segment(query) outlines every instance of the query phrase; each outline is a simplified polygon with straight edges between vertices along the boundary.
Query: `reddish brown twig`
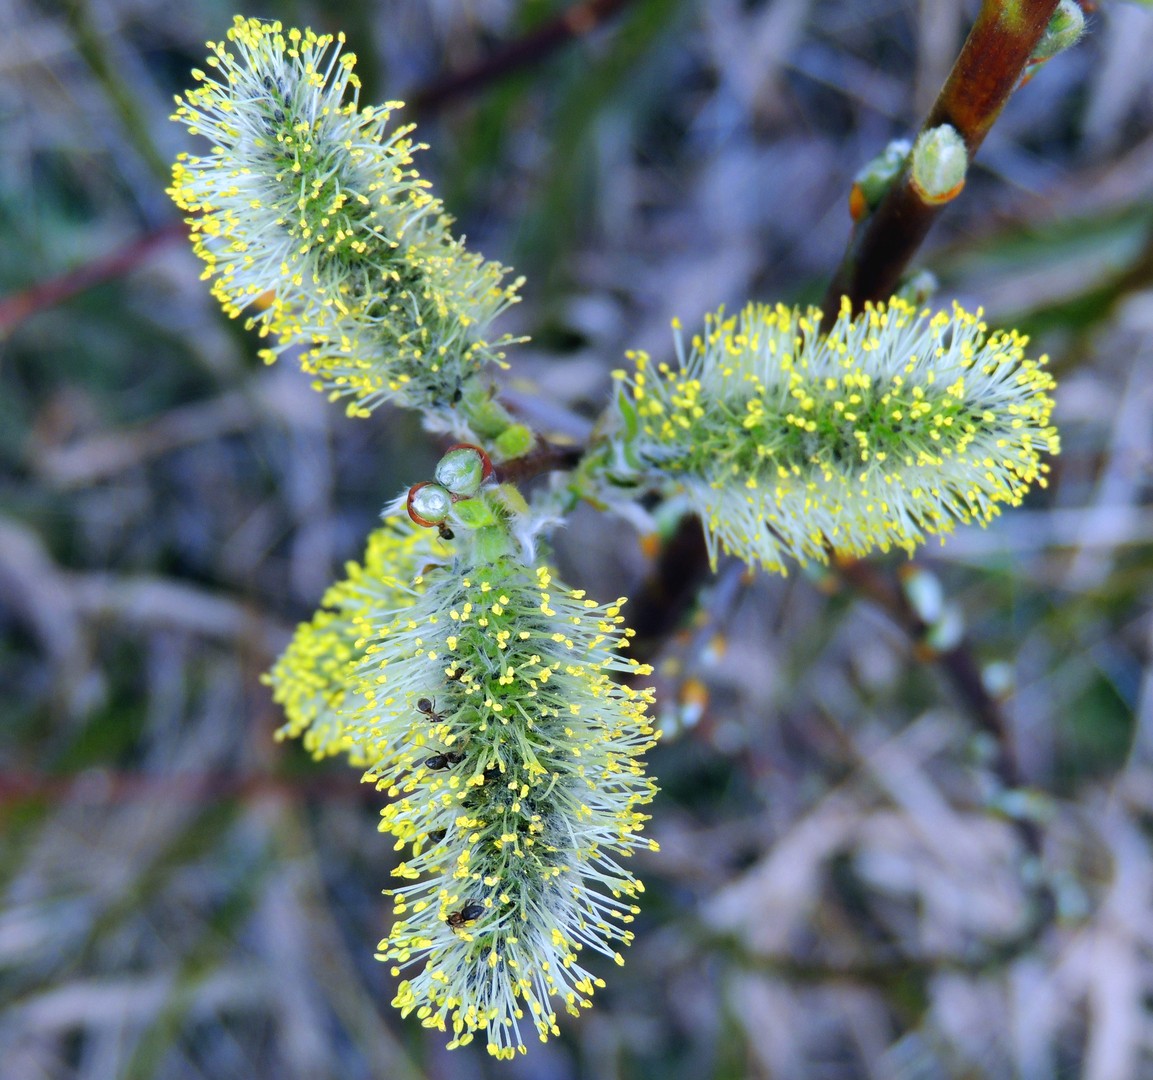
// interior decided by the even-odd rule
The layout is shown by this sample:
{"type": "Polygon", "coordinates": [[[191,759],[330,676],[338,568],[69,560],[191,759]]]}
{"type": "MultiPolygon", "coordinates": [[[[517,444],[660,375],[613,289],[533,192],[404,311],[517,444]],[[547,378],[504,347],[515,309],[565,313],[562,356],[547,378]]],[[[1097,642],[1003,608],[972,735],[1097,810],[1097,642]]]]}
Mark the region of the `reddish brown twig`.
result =
{"type": "Polygon", "coordinates": [[[116,250],[61,275],[36,284],[24,290],[0,299],[0,340],[8,335],[17,325],[37,312],[53,307],[95,286],[125,275],[146,261],[156,249],[173,240],[187,235],[187,225],[174,221],[136,239],[116,250]]]}
{"type": "Polygon", "coordinates": [[[213,803],[229,798],[243,800],[274,794],[293,799],[356,800],[375,801],[379,798],[375,786],[357,783],[356,777],[345,771],[288,777],[262,772],[180,772],[165,774],[100,769],[83,772],[55,774],[12,770],[0,772],[0,807],[36,802],[57,803],[67,801],[107,805],[137,800],[179,800],[194,804],[213,803]]]}
{"type": "Polygon", "coordinates": [[[451,100],[541,61],[568,42],[588,34],[624,9],[631,0],[581,0],[560,14],[536,27],[523,36],[506,44],[474,67],[445,77],[417,91],[410,99],[411,106],[418,114],[427,115],[437,111],[451,100]]]}
{"type": "Polygon", "coordinates": [[[637,635],[630,654],[647,663],[655,658],[662,645],[677,629],[693,604],[708,575],[708,554],[701,522],[694,516],[686,516],[662,546],[647,575],[630,597],[629,614],[630,625],[637,635]]]}
{"type": "MultiPolygon", "coordinates": [[[[976,23],[921,130],[948,123],[962,135],[971,161],[1020,80],[1032,52],[1057,6],[1057,0],[985,0],[976,23]]],[[[894,293],[900,278],[944,204],[929,205],[911,185],[907,171],[893,186],[853,239],[845,257],[826,294],[822,310],[835,315],[843,296],[848,296],[855,310],[867,301],[884,301],[894,293]]]]}
{"type": "MultiPolygon", "coordinates": [[[[976,22],[922,130],[950,123],[964,138],[970,161],[1017,86],[1028,62],[1057,5],[1057,0],[985,0],[976,22]]],[[[913,188],[906,169],[856,235],[839,270],[830,285],[824,301],[825,312],[837,312],[842,296],[848,296],[855,310],[867,301],[885,300],[893,293],[899,278],[935,220],[941,205],[928,205],[913,188]]],[[[1022,780],[1012,748],[1008,726],[999,703],[986,691],[968,644],[964,640],[945,652],[928,654],[946,673],[958,696],[980,727],[994,737],[998,747],[997,774],[1006,787],[1019,787],[1022,780]]],[[[928,629],[906,599],[900,587],[864,562],[844,559],[837,564],[840,577],[882,607],[904,628],[915,644],[923,646],[928,629]]],[[[1041,835],[1033,822],[1020,822],[1019,833],[1032,854],[1040,854],[1041,835]]]]}
{"type": "Polygon", "coordinates": [[[997,702],[986,690],[977,664],[964,641],[944,650],[936,650],[929,645],[927,638],[931,628],[911,605],[905,593],[890,575],[882,574],[875,565],[849,557],[835,557],[834,569],[840,579],[883,609],[905,631],[920,658],[937,663],[947,675],[957,695],[980,728],[996,740],[999,754],[994,766],[999,779],[1008,788],[1020,787],[1022,781],[1006,720],[997,702]]]}
{"type": "Polygon", "coordinates": [[[579,445],[562,445],[541,439],[529,454],[505,462],[497,467],[497,475],[502,482],[509,482],[520,484],[534,477],[556,470],[570,470],[578,463],[584,451],[584,447],[579,445]]]}
{"type": "MultiPolygon", "coordinates": [[[[997,752],[991,767],[1005,790],[1020,789],[1024,781],[1015,751],[1011,731],[1000,704],[986,689],[978,665],[966,640],[962,639],[947,649],[937,651],[928,642],[930,627],[915,610],[898,584],[871,564],[853,558],[839,558],[834,561],[839,578],[886,611],[906,633],[920,658],[936,663],[947,677],[957,696],[979,727],[994,740],[997,752]]],[[[1019,936],[1020,943],[1032,944],[1052,921],[1056,911],[1055,898],[1047,881],[1041,875],[1028,878],[1032,909],[1019,936]]],[[[1043,833],[1036,820],[1016,816],[1011,823],[1021,843],[1033,860],[1039,861],[1043,853],[1043,833]]]]}

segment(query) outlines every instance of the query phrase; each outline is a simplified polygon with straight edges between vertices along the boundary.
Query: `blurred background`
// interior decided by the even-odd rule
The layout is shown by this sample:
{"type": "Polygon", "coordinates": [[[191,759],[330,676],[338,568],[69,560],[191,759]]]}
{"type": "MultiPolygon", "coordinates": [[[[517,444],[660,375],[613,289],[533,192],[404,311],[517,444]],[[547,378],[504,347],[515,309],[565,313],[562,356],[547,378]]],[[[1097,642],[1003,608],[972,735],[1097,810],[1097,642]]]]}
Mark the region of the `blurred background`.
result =
{"type": "MultiPolygon", "coordinates": [[[[1001,788],[988,739],[936,667],[887,614],[840,578],[817,574],[749,578],[723,563],[677,631],[654,643],[665,737],[650,762],[663,787],[650,827],[664,850],[636,858],[649,891],[625,968],[610,970],[595,1008],[513,1064],[494,1064],[478,1046],[456,1051],[389,1007],[396,983],[371,953],[388,926],[391,844],[375,831],[382,797],[341,762],[316,763],[272,735],[282,721],[259,677],[398,491],[429,474],[439,449],[413,416],[386,409],[356,422],[325,402],[289,364],[263,368],[254,337],[218,313],[164,191],[170,159],[189,142],[167,114],[236,11],[219,0],[0,0],[0,1079],[561,1078],[1135,1078],[1153,1076],[1153,247],[1153,11],[1101,3],[1083,44],[1050,62],[1011,101],[921,256],[943,284],[937,300],[984,306],[990,323],[1020,327],[1053,359],[1063,446],[1048,488],[986,530],[968,529],[923,553],[906,585],[946,643],[962,628],[991,692],[1002,695],[1026,791],[1001,788]],[[1030,827],[1041,840],[1040,863],[1021,839],[1030,827]]],[[[347,34],[370,100],[414,101],[428,150],[420,162],[475,247],[529,276],[502,328],[533,338],[514,352],[509,392],[541,428],[580,437],[629,347],[668,357],[673,316],[690,328],[721,303],[817,301],[848,240],[851,177],[890,140],[917,130],[978,8],[950,0],[630,0],[587,34],[464,86],[450,82],[563,12],[572,0],[337,0],[250,6],[245,13],[347,34]]],[[[598,597],[643,593],[652,564],[627,526],[584,511],[556,539],[563,576],[598,597]]]]}

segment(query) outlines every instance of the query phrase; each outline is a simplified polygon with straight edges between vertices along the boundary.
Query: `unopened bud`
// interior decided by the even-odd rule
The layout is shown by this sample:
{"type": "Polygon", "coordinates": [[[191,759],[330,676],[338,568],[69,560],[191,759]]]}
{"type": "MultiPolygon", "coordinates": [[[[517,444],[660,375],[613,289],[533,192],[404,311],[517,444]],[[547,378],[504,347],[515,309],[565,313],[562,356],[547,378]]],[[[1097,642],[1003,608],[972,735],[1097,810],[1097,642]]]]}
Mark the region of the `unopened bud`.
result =
{"type": "Polygon", "coordinates": [[[911,148],[908,140],[894,140],[878,155],[863,166],[855,176],[850,194],[850,212],[854,221],[858,221],[877,206],[905,166],[911,148]]]}
{"type": "Polygon", "coordinates": [[[530,429],[522,424],[512,424],[501,432],[494,442],[494,449],[499,459],[505,461],[524,456],[532,449],[534,437],[530,429]]]}
{"type": "Polygon", "coordinates": [[[492,464],[484,450],[472,444],[458,444],[449,448],[437,465],[435,473],[436,482],[444,487],[456,498],[469,498],[476,494],[481,485],[493,472],[492,464]]]}
{"type": "Polygon", "coordinates": [[[916,308],[921,308],[937,294],[940,284],[935,274],[926,269],[919,269],[902,280],[897,291],[897,296],[916,308]]]}
{"type": "Polygon", "coordinates": [[[958,132],[951,125],[945,124],[925,131],[919,136],[913,149],[911,179],[913,187],[924,202],[933,205],[948,202],[958,194],[964,185],[968,162],[968,157],[964,142],[958,132]]]}
{"type": "Polygon", "coordinates": [[[407,500],[407,511],[411,519],[417,524],[424,527],[432,527],[445,521],[452,508],[452,497],[448,489],[438,484],[426,481],[416,484],[410,489],[407,500]]]}
{"type": "Polygon", "coordinates": [[[1031,62],[1040,63],[1073,46],[1079,41],[1085,31],[1085,17],[1080,5],[1073,0],[1061,0],[1046,29],[1031,55],[1031,62]]]}
{"type": "Polygon", "coordinates": [[[944,593],[939,577],[921,566],[913,565],[899,575],[903,591],[910,606],[923,623],[930,626],[940,619],[944,610],[944,593]]]}

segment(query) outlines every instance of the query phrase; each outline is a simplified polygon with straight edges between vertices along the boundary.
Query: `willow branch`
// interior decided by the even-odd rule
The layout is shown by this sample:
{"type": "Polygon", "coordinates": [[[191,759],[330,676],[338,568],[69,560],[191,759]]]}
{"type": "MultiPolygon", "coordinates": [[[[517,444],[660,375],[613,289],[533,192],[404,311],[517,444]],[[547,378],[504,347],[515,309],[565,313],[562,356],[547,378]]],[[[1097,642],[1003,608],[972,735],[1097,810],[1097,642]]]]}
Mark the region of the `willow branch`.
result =
{"type": "Polygon", "coordinates": [[[631,0],[582,0],[519,38],[507,43],[474,67],[459,73],[449,75],[416,92],[411,98],[411,105],[418,114],[427,115],[437,111],[450,101],[539,62],[572,40],[588,34],[624,9],[631,0]]]}
{"type": "MultiPolygon", "coordinates": [[[[942,90],[923,125],[922,131],[944,124],[952,125],[963,139],[971,161],[1019,82],[1026,66],[1057,5],[1057,0],[985,0],[976,22],[942,90]]],[[[847,253],[826,294],[822,310],[836,313],[843,295],[848,297],[856,310],[866,302],[886,300],[893,294],[900,278],[944,204],[927,204],[912,186],[907,168],[852,240],[847,253]]]]}
{"type": "Polygon", "coordinates": [[[24,290],[0,298],[0,341],[26,319],[39,312],[55,306],[100,284],[123,277],[146,261],[158,249],[172,240],[187,237],[187,225],[174,221],[134,239],[122,247],[63,274],[37,283],[24,290]]]}
{"type": "Polygon", "coordinates": [[[541,438],[529,454],[505,462],[498,466],[497,473],[501,481],[521,484],[533,478],[549,472],[560,470],[566,471],[576,467],[585,449],[579,445],[562,445],[541,438]]]}
{"type": "MultiPolygon", "coordinates": [[[[1057,6],[1057,0],[984,0],[981,11],[941,92],[925,120],[922,131],[949,123],[962,137],[971,161],[1020,80],[1033,52],[1057,6]]],[[[925,237],[943,204],[927,204],[913,187],[907,168],[857,233],[824,299],[824,311],[836,311],[845,295],[856,310],[868,301],[883,301],[892,295],[901,275],[925,237]]],[[[995,739],[999,754],[993,768],[1006,788],[1020,787],[1022,779],[1005,716],[998,701],[986,691],[977,663],[965,641],[938,653],[927,648],[927,627],[897,584],[870,565],[856,560],[840,560],[837,567],[841,578],[886,610],[904,629],[921,655],[936,662],[979,727],[995,739]]],[[[1034,822],[1019,821],[1018,833],[1030,854],[1040,856],[1043,836],[1034,822]]],[[[1038,921],[1045,922],[1051,914],[1051,899],[1046,888],[1037,889],[1038,921]]]]}
{"type": "MultiPolygon", "coordinates": [[[[412,94],[413,111],[427,118],[452,101],[541,61],[569,42],[587,35],[625,9],[632,0],[583,0],[519,38],[508,43],[471,69],[439,78],[412,94]]],[[[34,313],[53,307],[97,285],[122,276],[148,260],[157,247],[188,232],[182,223],[168,223],[138,237],[121,249],[64,274],[36,284],[20,292],[0,298],[0,339],[34,313]]],[[[140,136],[142,126],[112,74],[114,67],[107,60],[80,1],[73,0],[70,9],[79,47],[113,99],[141,151],[160,175],[167,176],[167,162],[161,169],[148,150],[152,143],[140,136]]]]}
{"type": "MultiPolygon", "coordinates": [[[[858,559],[842,557],[834,560],[835,571],[842,580],[885,611],[906,633],[920,659],[935,663],[947,678],[957,697],[979,728],[993,738],[997,749],[992,768],[1001,785],[1008,791],[1022,787],[1025,781],[1014,748],[1010,726],[999,701],[986,690],[980,670],[967,640],[963,638],[947,649],[935,649],[928,640],[931,628],[916,611],[899,585],[873,565],[858,559]]],[[[1014,826],[1023,845],[1032,856],[1041,857],[1043,836],[1035,821],[1028,819],[1014,819],[1014,826]]],[[[1039,924],[1047,922],[1052,912],[1052,899],[1046,887],[1039,885],[1036,891],[1039,924]]]]}

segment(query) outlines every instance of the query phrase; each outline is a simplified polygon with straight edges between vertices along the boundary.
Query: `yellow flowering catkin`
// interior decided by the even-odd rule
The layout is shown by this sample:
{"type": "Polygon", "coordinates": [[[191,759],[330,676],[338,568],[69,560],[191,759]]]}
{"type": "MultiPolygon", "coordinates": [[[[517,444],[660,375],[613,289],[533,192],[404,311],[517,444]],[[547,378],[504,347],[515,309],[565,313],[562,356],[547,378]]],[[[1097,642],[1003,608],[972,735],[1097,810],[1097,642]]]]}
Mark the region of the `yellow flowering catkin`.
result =
{"type": "Polygon", "coordinates": [[[378,953],[402,979],[393,1004],[450,1036],[449,1047],[466,1045],[482,1032],[489,1052],[503,1059],[525,1050],[524,1026],[544,1040],[557,1032],[557,1009],[578,1013],[601,982],[586,965],[585,949],[620,962],[642,885],[619,861],[638,847],[656,847],[639,835],[656,785],[644,775],[642,756],[656,741],[645,711],[652,695],[615,682],[610,672],[644,676],[650,670],[620,655],[632,634],[622,627],[621,600],[602,606],[509,554],[477,563],[467,533],[458,536],[456,557],[445,559],[439,542],[390,520],[371,538],[367,559],[325,598],[331,607],[303,626],[269,678],[288,715],[287,734],[305,736],[317,756],[344,749],[391,798],[380,824],[407,854],[394,872],[404,883],[392,891],[397,919],[378,953]]]}
{"type": "Polygon", "coordinates": [[[274,687],[274,700],[284,708],[288,722],[277,733],[278,738],[300,737],[306,749],[318,759],[345,753],[355,765],[368,765],[367,753],[350,734],[347,718],[358,708],[355,673],[365,657],[365,637],[372,633],[371,614],[384,609],[399,614],[415,604],[419,596],[412,583],[422,565],[446,556],[449,548],[433,535],[400,526],[399,519],[386,519],[384,526],[370,533],[362,563],[348,562],[345,577],[328,588],[313,619],[299,626],[287,648],[264,680],[274,687]]]}
{"type": "Polygon", "coordinates": [[[715,315],[685,353],[678,337],[679,365],[653,364],[646,354],[635,352],[633,373],[618,372],[616,474],[626,482],[646,477],[679,485],[704,522],[711,559],[721,550],[782,573],[785,558],[827,560],[830,551],[858,555],[895,546],[910,552],[930,534],[946,534],[959,522],[987,523],[1004,505],[1017,506],[1032,483],[1044,486],[1049,467],[1040,456],[1060,449],[1056,429],[1050,425],[1054,382],[1041,360],[1025,359],[1026,340],[1014,331],[990,333],[979,315],[960,310],[932,315],[896,298],[852,316],[847,303],[827,333],[820,333],[820,311],[752,304],[736,316],[715,315]]]}
{"type": "Polygon", "coordinates": [[[199,85],[180,98],[173,118],[213,144],[209,155],[179,154],[169,195],[189,216],[194,244],[219,303],[234,317],[248,309],[251,323],[274,342],[263,354],[269,362],[290,346],[304,346],[300,363],[332,397],[349,399],[348,412],[362,416],[388,398],[422,410],[433,425],[468,435],[464,415],[455,407],[486,364],[501,362],[508,337],[490,341],[489,326],[516,297],[518,283],[504,284],[505,268],[468,250],[449,231],[450,220],[412,165],[412,126],[389,126],[398,102],[360,108],[354,55],[341,52],[345,39],[237,16],[225,43],[209,43],[208,71],[192,72],[199,85]]]}

